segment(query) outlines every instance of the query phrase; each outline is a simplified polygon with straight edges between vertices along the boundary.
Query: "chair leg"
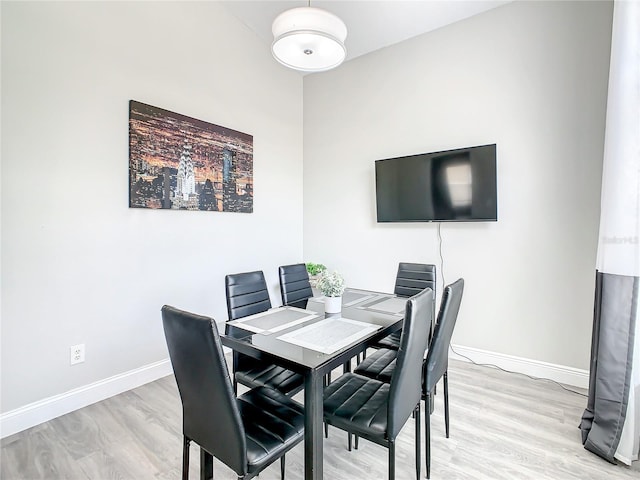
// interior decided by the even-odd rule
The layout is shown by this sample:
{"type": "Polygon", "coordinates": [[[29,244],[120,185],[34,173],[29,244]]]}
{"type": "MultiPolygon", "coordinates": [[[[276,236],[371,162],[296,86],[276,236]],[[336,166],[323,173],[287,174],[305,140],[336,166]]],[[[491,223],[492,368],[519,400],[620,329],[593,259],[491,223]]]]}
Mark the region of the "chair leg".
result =
{"type": "Polygon", "coordinates": [[[431,397],[430,393],[427,393],[425,399],[425,442],[426,464],[426,478],[430,480],[430,414],[431,414],[429,406],[430,405],[431,397]]]}
{"type": "Polygon", "coordinates": [[[389,467],[388,478],[390,480],[395,480],[395,444],[394,440],[389,440],[388,448],[389,452],[388,469],[389,467]]]}
{"type": "Polygon", "coordinates": [[[352,445],[355,450],[359,449],[358,448],[359,435],[355,434],[353,436],[355,438],[355,442],[352,443],[352,435],[351,433],[348,433],[348,451],[352,451],[352,445]]]}
{"type": "Polygon", "coordinates": [[[238,383],[235,374],[238,369],[238,366],[237,368],[239,354],[238,353],[234,351],[233,353],[232,362],[232,384],[234,393],[237,398],[238,383]]]}
{"type": "Polygon", "coordinates": [[[281,480],[285,480],[285,455],[283,454],[280,460],[281,479],[281,480]]]}
{"type": "Polygon", "coordinates": [[[347,373],[351,372],[351,359],[343,364],[343,373],[347,373]]]}
{"type": "Polygon", "coordinates": [[[189,472],[189,462],[190,444],[191,440],[185,436],[183,438],[183,461],[182,476],[182,480],[188,480],[189,472]]]}
{"type": "Polygon", "coordinates": [[[325,438],[328,438],[328,423],[325,422],[324,424],[324,428],[325,438]]]}
{"type": "Polygon", "coordinates": [[[213,480],[213,456],[207,452],[201,447],[200,450],[200,480],[213,480]]]}
{"type": "Polygon", "coordinates": [[[420,408],[420,404],[419,402],[415,410],[415,444],[416,466],[416,479],[419,480],[420,478],[421,452],[420,443],[420,414],[421,416],[420,408]]]}
{"type": "Polygon", "coordinates": [[[357,354],[356,358],[356,362],[358,366],[362,361],[364,361],[366,358],[366,349],[361,352],[362,353],[357,354]]]}
{"type": "Polygon", "coordinates": [[[444,400],[445,418],[445,422],[446,438],[449,438],[449,410],[448,387],[448,376],[446,370],[443,375],[444,385],[444,400]]]}

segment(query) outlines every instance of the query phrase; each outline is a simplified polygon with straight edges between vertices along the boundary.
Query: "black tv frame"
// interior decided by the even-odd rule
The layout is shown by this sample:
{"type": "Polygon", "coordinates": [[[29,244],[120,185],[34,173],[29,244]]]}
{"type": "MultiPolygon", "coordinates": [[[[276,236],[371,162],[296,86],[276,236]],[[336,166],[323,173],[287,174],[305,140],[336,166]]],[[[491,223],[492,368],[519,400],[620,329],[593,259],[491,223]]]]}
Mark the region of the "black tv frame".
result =
{"type": "Polygon", "coordinates": [[[497,221],[497,144],[487,144],[475,146],[383,159],[375,161],[376,191],[376,215],[378,223],[442,222],[490,222],[497,221]],[[445,173],[456,169],[452,167],[457,167],[458,176],[462,181],[452,183],[445,173]]]}

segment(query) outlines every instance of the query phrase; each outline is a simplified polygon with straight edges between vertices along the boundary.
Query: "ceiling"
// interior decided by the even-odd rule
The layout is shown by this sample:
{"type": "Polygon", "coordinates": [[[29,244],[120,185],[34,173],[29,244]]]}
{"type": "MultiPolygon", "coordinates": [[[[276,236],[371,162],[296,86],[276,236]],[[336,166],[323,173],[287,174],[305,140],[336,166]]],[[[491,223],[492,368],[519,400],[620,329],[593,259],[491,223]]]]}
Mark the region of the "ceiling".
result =
{"type": "MultiPolygon", "coordinates": [[[[472,16],[513,1],[514,0],[381,0],[377,1],[363,0],[332,0],[318,1],[312,0],[310,6],[328,10],[342,19],[347,26],[348,34],[345,43],[347,50],[346,61],[472,16]]],[[[278,14],[291,8],[308,6],[309,2],[302,0],[265,0],[259,1],[229,0],[220,2],[235,16],[259,37],[270,50],[273,39],[270,26],[278,14]]]]}

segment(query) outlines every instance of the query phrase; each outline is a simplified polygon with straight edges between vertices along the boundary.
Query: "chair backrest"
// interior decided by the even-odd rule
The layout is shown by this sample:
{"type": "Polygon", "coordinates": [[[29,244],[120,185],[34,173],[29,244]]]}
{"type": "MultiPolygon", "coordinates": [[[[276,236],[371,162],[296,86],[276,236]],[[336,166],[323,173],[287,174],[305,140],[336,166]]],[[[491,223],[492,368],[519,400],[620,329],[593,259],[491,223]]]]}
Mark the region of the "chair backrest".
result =
{"type": "Polygon", "coordinates": [[[406,297],[411,297],[426,288],[432,288],[435,297],[436,291],[436,266],[431,264],[427,264],[400,262],[398,268],[394,291],[395,295],[406,297]]]}
{"type": "Polygon", "coordinates": [[[438,381],[447,370],[448,366],[448,351],[460,306],[464,288],[464,279],[461,278],[453,283],[445,287],[441,302],[435,329],[433,336],[430,342],[424,367],[423,392],[427,393],[432,391],[438,381]]]}
{"type": "Polygon", "coordinates": [[[416,406],[420,401],[422,392],[421,385],[423,360],[429,337],[430,326],[432,322],[434,295],[432,290],[427,288],[407,300],[405,315],[396,364],[390,383],[388,415],[388,432],[389,438],[395,438],[416,406]]]}
{"type": "Polygon", "coordinates": [[[313,293],[309,279],[308,272],[304,263],[282,266],[279,267],[279,279],[283,305],[289,305],[301,308],[306,308],[308,299],[312,297],[313,293]]]}
{"type": "Polygon", "coordinates": [[[271,303],[264,275],[262,271],[250,272],[226,275],[225,282],[227,308],[229,320],[238,319],[253,314],[262,312],[271,308],[271,303]]]}
{"type": "Polygon", "coordinates": [[[247,474],[247,455],[246,436],[230,380],[229,374],[216,324],[213,319],[187,312],[165,305],[162,309],[162,318],[166,341],[183,407],[183,432],[185,436],[194,441],[204,449],[241,475],[247,474]]]}

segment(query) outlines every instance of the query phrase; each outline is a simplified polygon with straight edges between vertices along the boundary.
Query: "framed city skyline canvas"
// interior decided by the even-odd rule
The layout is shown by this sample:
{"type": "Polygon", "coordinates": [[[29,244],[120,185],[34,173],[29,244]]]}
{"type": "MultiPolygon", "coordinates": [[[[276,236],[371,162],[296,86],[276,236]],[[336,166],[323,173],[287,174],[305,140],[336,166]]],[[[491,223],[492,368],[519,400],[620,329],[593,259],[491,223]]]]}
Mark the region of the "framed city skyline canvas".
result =
{"type": "Polygon", "coordinates": [[[138,208],[217,211],[252,213],[253,209],[253,139],[251,135],[132,100],[129,106],[129,208],[138,208]]]}

